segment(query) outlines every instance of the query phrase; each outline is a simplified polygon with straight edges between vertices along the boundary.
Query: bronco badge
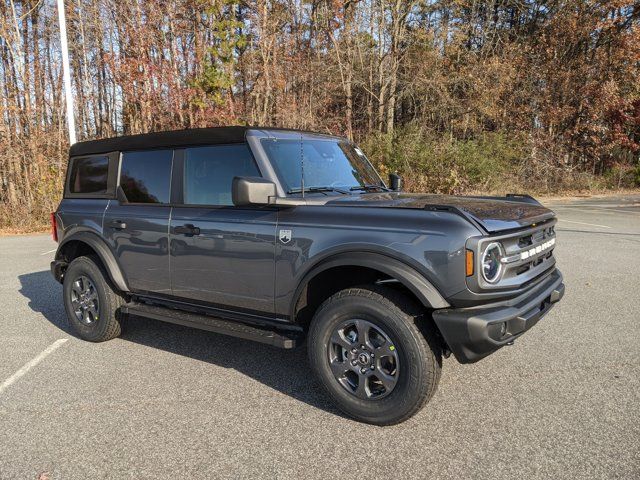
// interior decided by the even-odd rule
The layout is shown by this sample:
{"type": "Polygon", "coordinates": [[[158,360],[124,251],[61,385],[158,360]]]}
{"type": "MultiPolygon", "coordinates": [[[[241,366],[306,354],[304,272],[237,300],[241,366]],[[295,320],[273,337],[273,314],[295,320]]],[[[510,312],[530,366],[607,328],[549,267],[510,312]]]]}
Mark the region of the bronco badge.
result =
{"type": "Polygon", "coordinates": [[[292,237],[292,231],[290,230],[280,230],[279,233],[279,240],[284,244],[285,244],[289,243],[292,237]]]}

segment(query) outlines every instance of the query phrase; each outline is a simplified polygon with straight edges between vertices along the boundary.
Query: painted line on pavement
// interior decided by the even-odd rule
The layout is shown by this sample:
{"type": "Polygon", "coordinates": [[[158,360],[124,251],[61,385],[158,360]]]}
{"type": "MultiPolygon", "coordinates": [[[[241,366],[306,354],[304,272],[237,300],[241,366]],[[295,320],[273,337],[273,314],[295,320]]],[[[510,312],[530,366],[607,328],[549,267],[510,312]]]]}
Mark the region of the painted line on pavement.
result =
{"type": "Polygon", "coordinates": [[[27,363],[15,373],[3,382],[0,386],[0,394],[6,389],[27,373],[31,369],[37,365],[66,342],[69,340],[65,338],[57,340],[46,348],[46,349],[27,363]]]}
{"type": "Polygon", "coordinates": [[[572,223],[577,224],[590,226],[602,228],[610,229],[613,227],[602,225],[589,223],[576,221],[573,221],[562,219],[557,220],[560,222],[572,223]]]}
{"type": "Polygon", "coordinates": [[[635,202],[631,203],[610,204],[604,203],[556,203],[550,202],[547,204],[551,207],[559,207],[574,208],[585,207],[608,208],[619,208],[636,207],[640,207],[640,203],[635,202]]]}
{"type": "Polygon", "coordinates": [[[624,210],[617,208],[612,208],[606,207],[596,206],[599,210],[604,211],[610,211],[622,213],[639,215],[640,211],[638,210],[624,210]]]}
{"type": "Polygon", "coordinates": [[[40,254],[41,256],[44,255],[52,253],[56,251],[58,249],[52,249],[52,250],[45,252],[44,252],[40,254]]]}
{"type": "Polygon", "coordinates": [[[602,214],[603,210],[601,207],[561,207],[563,208],[568,212],[583,212],[591,214],[600,215],[602,214]]]}

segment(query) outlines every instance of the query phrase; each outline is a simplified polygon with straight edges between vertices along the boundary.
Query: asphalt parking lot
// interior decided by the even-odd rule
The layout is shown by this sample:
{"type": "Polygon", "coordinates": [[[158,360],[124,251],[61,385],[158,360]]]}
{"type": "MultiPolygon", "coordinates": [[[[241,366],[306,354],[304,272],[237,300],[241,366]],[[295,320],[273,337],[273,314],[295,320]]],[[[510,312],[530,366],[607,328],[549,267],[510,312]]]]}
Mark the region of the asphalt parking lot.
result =
{"type": "Polygon", "coordinates": [[[48,235],[0,237],[0,479],[36,479],[45,471],[50,479],[126,478],[362,478],[513,479],[640,478],[640,199],[639,195],[549,202],[559,216],[557,258],[568,288],[564,300],[539,324],[514,344],[474,365],[461,366],[452,358],[445,361],[439,390],[430,404],[417,416],[401,425],[383,428],[361,424],[344,417],[335,410],[311,377],[304,349],[288,351],[184,327],[140,319],[130,322],[121,338],[102,344],[89,344],[74,337],[68,329],[61,300],[61,289],[47,270],[56,246],[48,235]]]}

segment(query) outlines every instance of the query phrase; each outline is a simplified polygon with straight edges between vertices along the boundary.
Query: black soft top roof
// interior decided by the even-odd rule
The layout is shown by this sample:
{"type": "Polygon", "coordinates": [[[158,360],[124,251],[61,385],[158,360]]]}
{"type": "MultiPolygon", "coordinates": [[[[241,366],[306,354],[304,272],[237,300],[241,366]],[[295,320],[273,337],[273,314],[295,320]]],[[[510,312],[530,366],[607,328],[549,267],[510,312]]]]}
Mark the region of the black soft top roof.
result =
{"type": "Polygon", "coordinates": [[[297,132],[332,137],[328,135],[310,131],[269,127],[247,126],[228,126],[224,127],[217,127],[177,130],[116,137],[75,143],[70,149],[70,157],[112,152],[157,148],[180,147],[199,145],[208,145],[242,143],[246,141],[246,131],[251,130],[258,130],[292,132],[297,132]]]}
{"type": "Polygon", "coordinates": [[[246,131],[251,127],[241,126],[230,126],[228,127],[221,127],[190,129],[150,133],[79,142],[70,147],[70,157],[102,153],[152,148],[173,147],[196,145],[228,144],[245,142],[246,131]]]}

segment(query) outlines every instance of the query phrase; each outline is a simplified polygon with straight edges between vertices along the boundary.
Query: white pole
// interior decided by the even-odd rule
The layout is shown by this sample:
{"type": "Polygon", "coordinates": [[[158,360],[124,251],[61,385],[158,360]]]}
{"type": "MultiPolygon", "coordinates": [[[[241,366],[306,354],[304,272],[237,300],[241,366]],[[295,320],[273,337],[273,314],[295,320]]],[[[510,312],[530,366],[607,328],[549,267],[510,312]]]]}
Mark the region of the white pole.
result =
{"type": "Polygon", "coordinates": [[[72,97],[68,47],[65,15],[64,0],[57,0],[58,14],[60,31],[61,47],[63,67],[63,76],[65,96],[66,100],[67,120],[69,132],[69,137],[70,145],[73,145],[76,141],[74,113],[73,99],[72,97]]]}

